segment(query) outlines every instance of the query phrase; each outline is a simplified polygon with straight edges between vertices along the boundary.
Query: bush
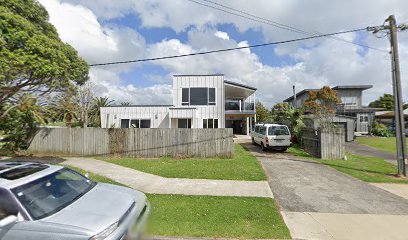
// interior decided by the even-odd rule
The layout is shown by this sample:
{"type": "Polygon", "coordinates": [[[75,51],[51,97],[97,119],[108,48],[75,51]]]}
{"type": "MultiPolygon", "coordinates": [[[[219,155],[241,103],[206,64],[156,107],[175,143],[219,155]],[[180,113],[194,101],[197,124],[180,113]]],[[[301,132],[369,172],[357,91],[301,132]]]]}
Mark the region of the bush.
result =
{"type": "Polygon", "coordinates": [[[384,137],[388,137],[392,136],[392,132],[390,131],[386,125],[376,122],[374,122],[371,130],[371,134],[377,136],[384,137]]]}

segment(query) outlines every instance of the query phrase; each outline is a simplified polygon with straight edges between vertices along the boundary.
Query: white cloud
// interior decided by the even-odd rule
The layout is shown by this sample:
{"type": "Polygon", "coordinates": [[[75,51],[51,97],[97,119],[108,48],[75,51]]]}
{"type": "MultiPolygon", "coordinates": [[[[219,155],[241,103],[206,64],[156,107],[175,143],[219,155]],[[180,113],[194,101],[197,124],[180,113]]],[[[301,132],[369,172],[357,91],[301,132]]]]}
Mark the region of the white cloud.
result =
{"type": "MultiPolygon", "coordinates": [[[[51,14],[51,21],[57,28],[63,39],[73,45],[88,61],[97,62],[164,56],[249,45],[247,41],[236,42],[227,32],[223,32],[215,28],[217,24],[232,23],[241,32],[251,29],[262,32],[262,41],[283,40],[303,36],[298,34],[244,19],[211,9],[183,0],[164,1],[160,0],[124,0],[119,2],[106,0],[63,0],[63,4],[56,0],[41,0],[51,14]],[[133,13],[140,18],[144,28],[169,27],[179,32],[188,30],[188,42],[184,43],[177,39],[168,39],[148,45],[136,30],[117,26],[101,26],[100,20],[119,18],[133,13]]],[[[316,88],[324,85],[359,84],[373,84],[374,88],[365,93],[365,103],[386,92],[391,92],[391,82],[390,63],[385,54],[370,49],[366,51],[360,47],[340,41],[325,38],[306,42],[301,45],[297,43],[277,46],[272,54],[296,60],[296,63],[279,67],[264,64],[249,48],[238,51],[159,61],[150,63],[162,67],[172,73],[194,74],[207,73],[224,73],[226,78],[258,87],[258,97],[269,105],[282,100],[291,94],[292,85],[295,84],[299,90],[303,88],[316,88]]],[[[408,19],[407,9],[408,2],[401,0],[377,0],[374,5],[370,0],[354,1],[355,0],[335,1],[313,0],[309,1],[297,0],[278,1],[258,0],[256,4],[241,0],[226,0],[218,2],[251,13],[309,31],[331,32],[381,24],[390,13],[394,13],[401,22],[408,19]]],[[[166,100],[170,90],[166,77],[150,76],[154,85],[147,90],[123,83],[118,74],[136,66],[130,65],[123,65],[116,67],[92,69],[92,80],[100,83],[100,91],[119,98],[123,97],[135,99],[135,103],[145,103],[166,100]],[[152,95],[158,97],[148,98],[152,95]]],[[[408,70],[403,66],[408,66],[408,34],[401,33],[400,38],[400,48],[403,83],[403,93],[408,91],[406,84],[408,70]]],[[[369,36],[362,42],[384,50],[389,48],[387,38],[379,39],[369,36]]],[[[361,34],[346,34],[339,37],[349,40],[361,39],[361,34]]]]}

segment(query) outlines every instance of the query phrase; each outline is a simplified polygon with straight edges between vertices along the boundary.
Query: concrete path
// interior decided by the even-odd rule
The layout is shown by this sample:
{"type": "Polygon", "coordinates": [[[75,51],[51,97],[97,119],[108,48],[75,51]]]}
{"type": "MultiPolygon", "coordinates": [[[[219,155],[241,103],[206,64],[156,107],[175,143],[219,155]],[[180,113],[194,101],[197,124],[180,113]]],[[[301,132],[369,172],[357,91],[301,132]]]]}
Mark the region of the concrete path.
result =
{"type": "Polygon", "coordinates": [[[391,163],[396,165],[397,161],[396,160],[396,154],[391,153],[383,151],[364,145],[358,143],[354,141],[355,142],[346,142],[346,151],[351,152],[349,153],[360,155],[377,157],[382,158],[391,163]]]}
{"type": "Polygon", "coordinates": [[[370,184],[361,181],[341,173],[330,167],[312,161],[296,158],[286,153],[261,152],[258,146],[247,144],[244,146],[251,151],[261,163],[268,176],[268,180],[276,200],[281,208],[281,212],[293,238],[298,239],[406,239],[408,228],[398,230],[403,224],[408,223],[408,200],[370,184]]]}
{"type": "Polygon", "coordinates": [[[404,184],[388,183],[371,183],[371,185],[372,185],[387,191],[403,198],[408,199],[408,184],[404,184]]]}
{"type": "Polygon", "coordinates": [[[147,193],[168,194],[200,195],[223,196],[237,196],[264,197],[273,198],[273,195],[270,189],[267,181],[244,181],[222,180],[191,179],[173,178],[168,178],[146,173],[99,160],[86,158],[67,158],[63,164],[72,166],[110,178],[118,182],[129,186],[133,188],[147,193]]]}

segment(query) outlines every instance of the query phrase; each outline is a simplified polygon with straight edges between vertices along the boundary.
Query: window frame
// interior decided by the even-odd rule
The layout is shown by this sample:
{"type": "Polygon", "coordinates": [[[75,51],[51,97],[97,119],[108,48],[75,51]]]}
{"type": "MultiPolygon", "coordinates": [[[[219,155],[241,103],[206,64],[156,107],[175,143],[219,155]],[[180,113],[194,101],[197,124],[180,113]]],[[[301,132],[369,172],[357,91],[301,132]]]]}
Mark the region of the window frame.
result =
{"type": "Polygon", "coordinates": [[[181,90],[181,105],[184,106],[216,106],[217,104],[217,88],[213,87],[182,87],[181,90]],[[206,92],[206,104],[191,104],[191,89],[207,89],[206,92]],[[185,99],[183,99],[183,91],[186,90],[187,88],[188,101],[185,101],[185,99]],[[214,99],[210,101],[210,91],[213,91],[210,89],[213,89],[214,93],[214,99]]]}
{"type": "Polygon", "coordinates": [[[203,119],[203,128],[208,129],[214,129],[219,128],[218,123],[218,118],[207,118],[203,119]],[[211,126],[213,127],[210,127],[210,120],[212,121],[212,125],[211,126]]]}

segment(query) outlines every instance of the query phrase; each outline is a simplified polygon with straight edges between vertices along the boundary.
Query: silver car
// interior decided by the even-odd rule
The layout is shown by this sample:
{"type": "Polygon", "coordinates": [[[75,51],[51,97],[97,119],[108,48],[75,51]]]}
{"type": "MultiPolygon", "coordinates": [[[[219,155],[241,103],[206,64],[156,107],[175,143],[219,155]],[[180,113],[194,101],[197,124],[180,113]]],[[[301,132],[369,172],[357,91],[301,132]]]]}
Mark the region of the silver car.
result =
{"type": "Polygon", "coordinates": [[[31,162],[0,162],[0,239],[5,240],[118,240],[137,238],[143,230],[150,211],[150,206],[145,194],[129,188],[108,184],[94,182],[80,174],[74,171],[64,167],[31,162]]]}

